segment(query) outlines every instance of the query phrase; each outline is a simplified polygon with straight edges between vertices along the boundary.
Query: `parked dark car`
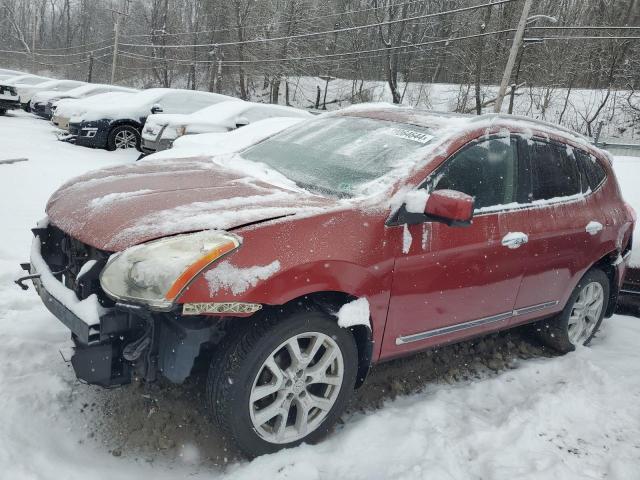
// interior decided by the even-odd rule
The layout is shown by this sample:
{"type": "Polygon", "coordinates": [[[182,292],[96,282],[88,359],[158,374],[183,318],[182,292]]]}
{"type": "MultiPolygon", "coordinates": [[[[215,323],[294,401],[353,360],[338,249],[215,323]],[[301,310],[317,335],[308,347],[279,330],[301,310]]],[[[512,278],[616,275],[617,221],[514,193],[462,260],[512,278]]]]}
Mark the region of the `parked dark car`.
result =
{"type": "Polygon", "coordinates": [[[7,110],[12,110],[21,108],[19,97],[16,87],[8,85],[4,85],[0,84],[0,115],[4,115],[7,110]]]}
{"type": "Polygon", "coordinates": [[[630,249],[635,213],[623,200],[612,168],[605,154],[580,136],[545,123],[499,116],[461,117],[401,108],[374,106],[346,110],[305,122],[243,150],[238,157],[148,162],[96,171],[73,179],[53,194],[46,208],[48,218],[35,229],[30,264],[25,264],[46,307],[70,329],[76,350],[71,362],[80,380],[108,387],[129,383],[134,375],[149,381],[161,376],[180,384],[190,375],[196,357],[210,359],[206,396],[212,414],[227,437],[250,457],[322,438],[339,418],[354,388],[360,386],[374,363],[536,321],[541,338],[563,353],[590,342],[603,320],[614,312],[630,249]]]}
{"type": "Polygon", "coordinates": [[[69,124],[69,131],[71,135],[75,135],[75,144],[83,146],[110,150],[132,148],[140,149],[141,131],[147,117],[153,113],[190,113],[222,101],[229,100],[227,96],[213,93],[190,90],[158,88],[146,90],[127,96],[125,102],[108,105],[100,105],[90,109],[80,118],[71,120],[69,124]]]}

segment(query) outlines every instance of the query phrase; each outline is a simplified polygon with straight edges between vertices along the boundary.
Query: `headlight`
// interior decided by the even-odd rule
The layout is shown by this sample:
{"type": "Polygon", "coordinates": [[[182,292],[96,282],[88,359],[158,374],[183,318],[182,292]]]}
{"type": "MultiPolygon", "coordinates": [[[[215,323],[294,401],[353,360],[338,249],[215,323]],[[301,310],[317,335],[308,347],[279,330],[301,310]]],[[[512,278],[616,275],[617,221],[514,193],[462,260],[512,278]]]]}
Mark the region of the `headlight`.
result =
{"type": "Polygon", "coordinates": [[[118,300],[127,300],[144,303],[155,309],[169,309],[179,295],[200,272],[213,262],[238,248],[241,244],[240,238],[229,233],[217,231],[204,231],[191,234],[179,235],[134,246],[112,256],[101,273],[100,280],[103,290],[111,297],[118,300]]]}
{"type": "Polygon", "coordinates": [[[183,125],[176,127],[177,137],[180,137],[186,134],[186,128],[188,128],[184,125],[183,125]]]}

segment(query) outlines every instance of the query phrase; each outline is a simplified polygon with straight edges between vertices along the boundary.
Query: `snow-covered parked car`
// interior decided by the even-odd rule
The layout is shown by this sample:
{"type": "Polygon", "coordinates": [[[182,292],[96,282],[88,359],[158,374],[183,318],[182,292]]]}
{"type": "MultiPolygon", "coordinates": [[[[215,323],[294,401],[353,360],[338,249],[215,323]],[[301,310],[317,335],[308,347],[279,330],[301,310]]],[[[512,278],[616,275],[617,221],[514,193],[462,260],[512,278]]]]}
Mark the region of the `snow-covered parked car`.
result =
{"type": "Polygon", "coordinates": [[[85,82],[70,80],[52,80],[35,85],[29,86],[19,86],[18,91],[21,103],[26,106],[26,111],[32,111],[33,105],[31,101],[34,95],[41,91],[56,92],[64,92],[86,84],[85,82]]]}
{"type": "Polygon", "coordinates": [[[141,149],[144,153],[148,154],[170,148],[175,139],[185,135],[218,132],[227,132],[263,119],[281,117],[310,118],[311,114],[307,111],[292,107],[278,105],[247,102],[235,99],[234,101],[222,103],[196,111],[190,115],[177,115],[159,114],[150,116],[147,120],[143,129],[141,149]]]}
{"type": "Polygon", "coordinates": [[[125,92],[118,91],[98,94],[91,96],[76,99],[72,98],[68,99],[63,99],[55,103],[57,104],[51,120],[54,125],[64,132],[68,133],[70,120],[74,117],[78,122],[84,114],[94,108],[98,108],[104,105],[108,105],[114,102],[125,102],[126,97],[133,95],[138,92],[125,92]]]}
{"type": "Polygon", "coordinates": [[[140,148],[141,130],[148,116],[155,113],[163,112],[181,114],[188,114],[214,104],[229,100],[231,97],[214,93],[199,91],[178,89],[154,88],[127,97],[121,101],[115,102],[105,105],[95,105],[89,109],[79,118],[71,120],[69,126],[70,134],[75,136],[77,145],[110,150],[129,148],[140,148]]]}
{"type": "Polygon", "coordinates": [[[24,74],[11,77],[0,81],[0,87],[13,87],[18,95],[18,99],[20,102],[20,107],[28,111],[28,105],[20,101],[20,94],[21,90],[39,85],[51,81],[51,78],[28,74],[24,74]]]}
{"type": "Polygon", "coordinates": [[[51,119],[56,108],[58,102],[64,99],[76,99],[87,98],[96,95],[111,92],[138,93],[136,89],[105,84],[83,84],[79,86],[65,91],[51,90],[40,91],[32,96],[31,103],[31,110],[37,115],[47,119],[51,119]]]}
{"type": "Polygon", "coordinates": [[[182,136],[175,141],[171,149],[160,151],[145,157],[145,161],[168,159],[187,158],[201,156],[210,156],[234,153],[253,145],[309,119],[302,117],[278,117],[258,121],[238,129],[227,132],[198,134],[182,136]]]}
{"type": "Polygon", "coordinates": [[[25,72],[17,71],[16,70],[0,68],[0,75],[11,77],[22,75],[25,75],[25,72]]]}
{"type": "Polygon", "coordinates": [[[45,306],[71,330],[75,349],[71,362],[79,379],[107,387],[129,383],[135,377],[150,382],[160,376],[179,384],[190,375],[196,358],[210,362],[205,394],[211,414],[226,437],[250,457],[321,439],[338,419],[354,389],[363,383],[373,363],[536,321],[539,336],[562,353],[590,343],[604,319],[613,313],[630,251],[635,214],[623,200],[608,156],[583,137],[547,123],[502,115],[456,116],[404,108],[371,105],[327,114],[289,129],[233,155],[178,161],[147,161],[90,172],[69,181],[51,196],[46,209],[47,216],[35,229],[28,275],[16,282],[32,279],[45,306]]]}
{"type": "Polygon", "coordinates": [[[0,82],[0,115],[4,115],[8,109],[9,110],[20,109],[21,107],[16,87],[9,85],[4,85],[0,82]]]}

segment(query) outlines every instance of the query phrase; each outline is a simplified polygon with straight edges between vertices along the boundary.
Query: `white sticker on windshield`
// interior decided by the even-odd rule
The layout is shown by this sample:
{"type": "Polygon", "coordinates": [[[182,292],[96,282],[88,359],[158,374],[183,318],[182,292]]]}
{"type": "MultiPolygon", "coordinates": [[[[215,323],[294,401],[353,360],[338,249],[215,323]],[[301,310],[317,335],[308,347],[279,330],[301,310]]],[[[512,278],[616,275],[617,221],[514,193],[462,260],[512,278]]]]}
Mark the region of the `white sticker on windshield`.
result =
{"type": "Polygon", "coordinates": [[[426,133],[414,131],[414,130],[399,128],[391,128],[389,131],[390,134],[397,137],[406,139],[414,141],[420,143],[425,144],[435,137],[426,133]]]}

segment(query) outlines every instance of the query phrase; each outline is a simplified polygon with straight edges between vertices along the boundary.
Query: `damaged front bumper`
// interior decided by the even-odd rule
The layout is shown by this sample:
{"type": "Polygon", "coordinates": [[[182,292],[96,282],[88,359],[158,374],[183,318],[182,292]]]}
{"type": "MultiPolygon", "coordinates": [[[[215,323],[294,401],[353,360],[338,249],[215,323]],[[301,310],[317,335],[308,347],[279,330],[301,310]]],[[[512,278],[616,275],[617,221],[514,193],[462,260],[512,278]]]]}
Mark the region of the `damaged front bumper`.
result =
{"type": "MultiPolygon", "coordinates": [[[[78,378],[86,383],[109,387],[130,383],[134,375],[148,381],[154,381],[160,373],[171,382],[182,383],[190,374],[195,360],[204,344],[221,336],[223,323],[211,317],[182,317],[174,312],[156,313],[141,305],[111,302],[107,305],[100,301],[96,293],[84,294],[79,299],[77,292],[67,286],[66,275],[72,274],[68,269],[52,270],[47,259],[47,251],[53,246],[57,248],[66,242],[52,233],[45,220],[34,231],[30,262],[21,265],[30,274],[15,282],[23,288],[27,287],[22,282],[30,279],[47,309],[71,331],[74,345],[71,363],[78,378]]],[[[104,265],[99,261],[90,268],[76,276],[75,281],[91,281],[93,276],[96,280],[104,265]]]]}

